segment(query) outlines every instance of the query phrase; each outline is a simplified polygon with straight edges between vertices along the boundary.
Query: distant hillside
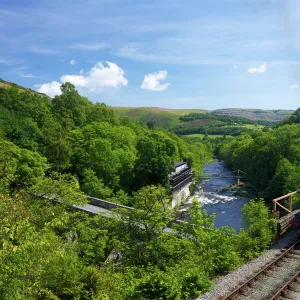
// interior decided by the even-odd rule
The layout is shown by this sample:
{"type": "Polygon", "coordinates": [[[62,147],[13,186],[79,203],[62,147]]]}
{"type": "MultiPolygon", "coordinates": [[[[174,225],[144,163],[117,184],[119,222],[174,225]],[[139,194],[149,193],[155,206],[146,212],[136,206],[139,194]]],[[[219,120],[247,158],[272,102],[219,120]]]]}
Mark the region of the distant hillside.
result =
{"type": "Polygon", "coordinates": [[[224,109],[218,109],[211,112],[211,114],[220,115],[232,116],[243,117],[247,118],[251,120],[263,120],[273,122],[279,122],[290,116],[295,111],[291,110],[272,110],[250,109],[246,109],[230,108],[226,108],[224,109]]]}
{"type": "Polygon", "coordinates": [[[212,136],[228,135],[233,136],[241,134],[243,132],[247,132],[251,133],[255,130],[261,130],[266,126],[270,127],[292,115],[293,111],[289,110],[272,110],[250,109],[237,109],[233,108],[221,109],[210,111],[198,109],[169,109],[154,107],[141,107],[137,108],[127,107],[111,107],[119,117],[127,117],[134,121],[146,123],[152,122],[157,126],[162,126],[180,135],[201,134],[212,136]]]}
{"type": "Polygon", "coordinates": [[[157,126],[161,126],[167,128],[169,128],[181,124],[180,117],[190,113],[207,113],[210,111],[199,109],[170,109],[154,107],[140,107],[136,108],[130,107],[111,107],[116,113],[120,117],[128,117],[133,121],[146,123],[150,121],[154,122],[157,126]]]}
{"type": "MultiPolygon", "coordinates": [[[[153,121],[156,125],[169,128],[178,125],[182,124],[180,117],[195,113],[210,113],[214,115],[220,115],[236,117],[243,117],[248,119],[252,121],[258,121],[279,122],[291,116],[294,111],[290,110],[273,110],[251,109],[228,108],[220,109],[215,110],[211,111],[199,109],[170,109],[154,107],[140,107],[136,108],[130,107],[112,107],[118,116],[123,117],[128,117],[132,120],[145,123],[153,121]]],[[[209,125],[209,122],[203,119],[202,122],[198,120],[197,125],[209,125]]]]}
{"type": "Polygon", "coordinates": [[[29,88],[26,88],[15,83],[14,83],[7,81],[4,80],[0,78],[0,88],[8,88],[13,86],[17,88],[22,91],[27,91],[41,95],[46,97],[49,98],[51,98],[46,95],[46,94],[38,92],[29,88]]]}
{"type": "Polygon", "coordinates": [[[300,108],[298,108],[291,116],[285,119],[278,124],[278,126],[281,126],[287,124],[300,124],[300,108]]]}

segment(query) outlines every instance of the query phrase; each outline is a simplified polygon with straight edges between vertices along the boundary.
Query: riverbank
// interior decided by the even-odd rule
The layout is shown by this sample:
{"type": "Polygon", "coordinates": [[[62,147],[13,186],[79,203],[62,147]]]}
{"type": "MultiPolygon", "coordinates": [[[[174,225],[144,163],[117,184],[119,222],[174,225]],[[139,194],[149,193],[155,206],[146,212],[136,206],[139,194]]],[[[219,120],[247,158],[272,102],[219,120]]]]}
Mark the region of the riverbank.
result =
{"type": "Polygon", "coordinates": [[[215,227],[228,226],[232,227],[238,231],[242,228],[246,228],[243,222],[241,212],[243,205],[249,202],[250,198],[248,197],[249,193],[239,187],[235,186],[236,182],[234,177],[234,173],[227,169],[224,162],[220,161],[213,161],[206,164],[203,169],[203,173],[207,176],[211,176],[211,178],[200,181],[196,183],[191,196],[186,201],[179,211],[178,215],[188,219],[188,208],[192,203],[195,198],[209,214],[215,214],[215,227]]]}

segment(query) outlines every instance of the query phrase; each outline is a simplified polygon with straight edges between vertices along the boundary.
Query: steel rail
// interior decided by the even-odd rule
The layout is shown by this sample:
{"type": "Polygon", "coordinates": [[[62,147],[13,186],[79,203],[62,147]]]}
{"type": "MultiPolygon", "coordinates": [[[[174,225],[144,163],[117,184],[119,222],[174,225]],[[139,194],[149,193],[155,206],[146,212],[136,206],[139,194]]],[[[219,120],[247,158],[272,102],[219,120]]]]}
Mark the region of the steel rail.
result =
{"type": "Polygon", "coordinates": [[[267,271],[267,269],[268,269],[277,263],[283,258],[300,243],[300,240],[299,240],[295,243],[278,257],[270,263],[266,265],[263,269],[254,275],[249,279],[241,285],[238,287],[228,295],[221,299],[224,300],[229,300],[233,297],[240,293],[242,289],[246,287],[260,275],[267,271]]]}
{"type": "Polygon", "coordinates": [[[286,289],[288,289],[290,284],[294,282],[297,278],[298,277],[300,276],[300,271],[298,271],[298,273],[293,276],[291,280],[282,287],[270,300],[275,300],[279,298],[286,289]]]}

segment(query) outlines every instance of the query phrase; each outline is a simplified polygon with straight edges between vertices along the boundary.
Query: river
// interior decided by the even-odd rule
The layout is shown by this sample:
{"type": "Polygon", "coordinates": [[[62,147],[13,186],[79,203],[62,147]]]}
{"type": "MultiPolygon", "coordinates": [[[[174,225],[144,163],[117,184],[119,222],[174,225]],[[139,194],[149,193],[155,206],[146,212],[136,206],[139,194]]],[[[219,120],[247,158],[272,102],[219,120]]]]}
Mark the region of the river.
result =
{"type": "MultiPolygon", "coordinates": [[[[230,186],[235,183],[235,178],[211,178],[213,179],[204,180],[197,183],[195,190],[192,196],[187,199],[187,203],[191,203],[194,197],[201,203],[203,208],[210,214],[214,213],[216,215],[215,222],[215,227],[228,226],[232,227],[238,231],[245,227],[241,215],[241,207],[248,202],[249,198],[234,195],[236,191],[229,188],[230,186]],[[228,191],[224,191],[225,189],[229,189],[228,191]]],[[[208,175],[217,175],[225,173],[227,175],[234,175],[225,166],[224,162],[216,161],[205,164],[203,171],[203,174],[208,175]]]]}

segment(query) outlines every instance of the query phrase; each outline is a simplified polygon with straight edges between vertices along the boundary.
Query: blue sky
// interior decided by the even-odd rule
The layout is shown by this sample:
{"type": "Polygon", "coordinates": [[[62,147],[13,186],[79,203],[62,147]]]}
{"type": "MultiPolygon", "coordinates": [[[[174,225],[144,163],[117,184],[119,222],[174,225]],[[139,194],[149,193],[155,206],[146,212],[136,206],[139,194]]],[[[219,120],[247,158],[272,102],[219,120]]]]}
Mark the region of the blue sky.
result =
{"type": "Polygon", "coordinates": [[[53,0],[49,1],[25,0],[1,1],[0,12],[0,77],[27,87],[47,93],[52,96],[58,93],[60,84],[68,80],[74,83],[79,92],[94,102],[103,102],[109,105],[130,106],[155,106],[173,108],[195,108],[212,109],[230,107],[276,109],[295,109],[300,106],[300,1],[296,0],[112,0],[53,0]]]}

